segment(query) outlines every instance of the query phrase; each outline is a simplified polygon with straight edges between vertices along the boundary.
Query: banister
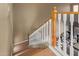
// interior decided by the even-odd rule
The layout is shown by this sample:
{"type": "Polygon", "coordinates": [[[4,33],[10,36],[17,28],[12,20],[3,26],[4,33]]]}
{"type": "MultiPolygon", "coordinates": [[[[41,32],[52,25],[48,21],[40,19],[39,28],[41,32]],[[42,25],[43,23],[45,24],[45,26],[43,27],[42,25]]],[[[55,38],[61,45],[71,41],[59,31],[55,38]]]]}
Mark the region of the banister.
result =
{"type": "Polygon", "coordinates": [[[56,24],[57,12],[56,7],[54,7],[52,13],[51,12],[52,16],[52,27],[53,25],[52,30],[52,44],[55,49],[56,45],[56,24]]]}
{"type": "Polygon", "coordinates": [[[63,14],[79,14],[79,12],[53,12],[56,14],[60,14],[58,13],[63,14]]]}

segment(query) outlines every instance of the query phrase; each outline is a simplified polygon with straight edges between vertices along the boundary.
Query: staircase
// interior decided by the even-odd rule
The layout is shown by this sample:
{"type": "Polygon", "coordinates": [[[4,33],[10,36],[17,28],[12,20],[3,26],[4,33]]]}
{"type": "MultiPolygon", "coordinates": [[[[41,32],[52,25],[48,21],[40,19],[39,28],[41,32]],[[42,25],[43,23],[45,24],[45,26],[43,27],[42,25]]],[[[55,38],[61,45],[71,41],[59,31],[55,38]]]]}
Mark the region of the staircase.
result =
{"type": "Polygon", "coordinates": [[[29,36],[29,46],[33,48],[44,48],[48,47],[51,43],[52,42],[49,42],[51,38],[51,20],[49,20],[41,26],[35,31],[31,34],[29,36]]]}
{"type": "Polygon", "coordinates": [[[50,33],[51,29],[50,31],[51,27],[51,20],[50,20],[45,23],[35,31],[31,34],[29,36],[29,41],[27,41],[23,43],[15,45],[14,50],[14,51],[13,55],[16,56],[55,56],[55,54],[48,48],[50,44],[50,41],[49,43],[51,36],[51,31],[50,33]]]}

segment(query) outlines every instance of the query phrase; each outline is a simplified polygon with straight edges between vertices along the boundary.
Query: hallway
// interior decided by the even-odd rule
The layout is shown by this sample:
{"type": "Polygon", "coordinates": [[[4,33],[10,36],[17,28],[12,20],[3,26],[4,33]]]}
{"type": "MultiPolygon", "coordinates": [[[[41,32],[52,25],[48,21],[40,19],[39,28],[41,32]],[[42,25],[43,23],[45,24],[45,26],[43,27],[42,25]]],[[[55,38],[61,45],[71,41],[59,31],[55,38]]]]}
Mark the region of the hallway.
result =
{"type": "Polygon", "coordinates": [[[78,49],[79,45],[79,4],[65,3],[67,4],[63,3],[55,3],[49,4],[51,3],[35,4],[35,3],[33,4],[29,3],[31,4],[23,3],[13,3],[9,4],[7,3],[5,4],[0,4],[0,10],[1,14],[0,19],[0,28],[1,26],[0,33],[0,56],[54,56],[58,54],[59,53],[60,55],[67,56],[79,56],[79,47],[78,49]]]}

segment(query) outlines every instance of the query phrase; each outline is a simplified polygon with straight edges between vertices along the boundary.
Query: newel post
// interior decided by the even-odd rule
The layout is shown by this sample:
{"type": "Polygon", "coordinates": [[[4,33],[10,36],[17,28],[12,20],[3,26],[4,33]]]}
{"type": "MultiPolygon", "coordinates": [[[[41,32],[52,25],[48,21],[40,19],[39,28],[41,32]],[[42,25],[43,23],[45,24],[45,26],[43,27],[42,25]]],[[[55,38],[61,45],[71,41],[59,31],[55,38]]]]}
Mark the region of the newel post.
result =
{"type": "Polygon", "coordinates": [[[51,12],[52,16],[52,44],[55,49],[56,46],[56,24],[57,12],[56,7],[54,7],[52,13],[51,12]]]}

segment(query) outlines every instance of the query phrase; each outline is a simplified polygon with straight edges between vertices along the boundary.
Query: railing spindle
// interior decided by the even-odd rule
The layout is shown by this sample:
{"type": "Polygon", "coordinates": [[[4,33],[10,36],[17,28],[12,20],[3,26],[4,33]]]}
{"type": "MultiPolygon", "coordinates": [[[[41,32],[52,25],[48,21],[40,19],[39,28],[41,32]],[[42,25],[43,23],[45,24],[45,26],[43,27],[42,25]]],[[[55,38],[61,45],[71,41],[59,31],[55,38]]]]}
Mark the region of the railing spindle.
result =
{"type": "Polygon", "coordinates": [[[51,21],[50,19],[48,23],[49,27],[48,25],[49,30],[48,28],[49,38],[49,45],[52,46],[52,29],[51,31],[52,27],[51,25],[52,25],[51,21]]]}
{"type": "Polygon", "coordinates": [[[42,43],[43,41],[43,25],[41,28],[42,33],[41,31],[41,33],[42,43]]]}
{"type": "Polygon", "coordinates": [[[66,37],[66,26],[67,14],[63,14],[63,18],[64,24],[64,38],[63,45],[64,55],[68,54],[67,53],[66,50],[67,52],[67,48],[66,37]]]}
{"type": "Polygon", "coordinates": [[[59,32],[58,30],[59,34],[58,43],[58,47],[61,52],[61,44],[60,33],[61,35],[60,30],[60,26],[61,18],[61,14],[58,14],[58,28],[59,32]]]}
{"type": "Polygon", "coordinates": [[[49,40],[48,35],[49,37],[48,32],[48,21],[46,27],[47,31],[46,29],[47,37],[47,42],[49,40]]]}
{"type": "Polygon", "coordinates": [[[70,56],[73,56],[74,54],[73,43],[73,26],[74,18],[74,14],[70,14],[70,18],[71,26],[71,39],[70,43],[71,41],[70,48],[70,56]]]}
{"type": "Polygon", "coordinates": [[[78,15],[78,25],[79,23],[79,13],[78,15]]]}
{"type": "MultiPolygon", "coordinates": [[[[78,15],[78,25],[79,23],[79,13],[78,15]]],[[[79,55],[79,50],[78,52],[78,57],[79,55]]]]}

